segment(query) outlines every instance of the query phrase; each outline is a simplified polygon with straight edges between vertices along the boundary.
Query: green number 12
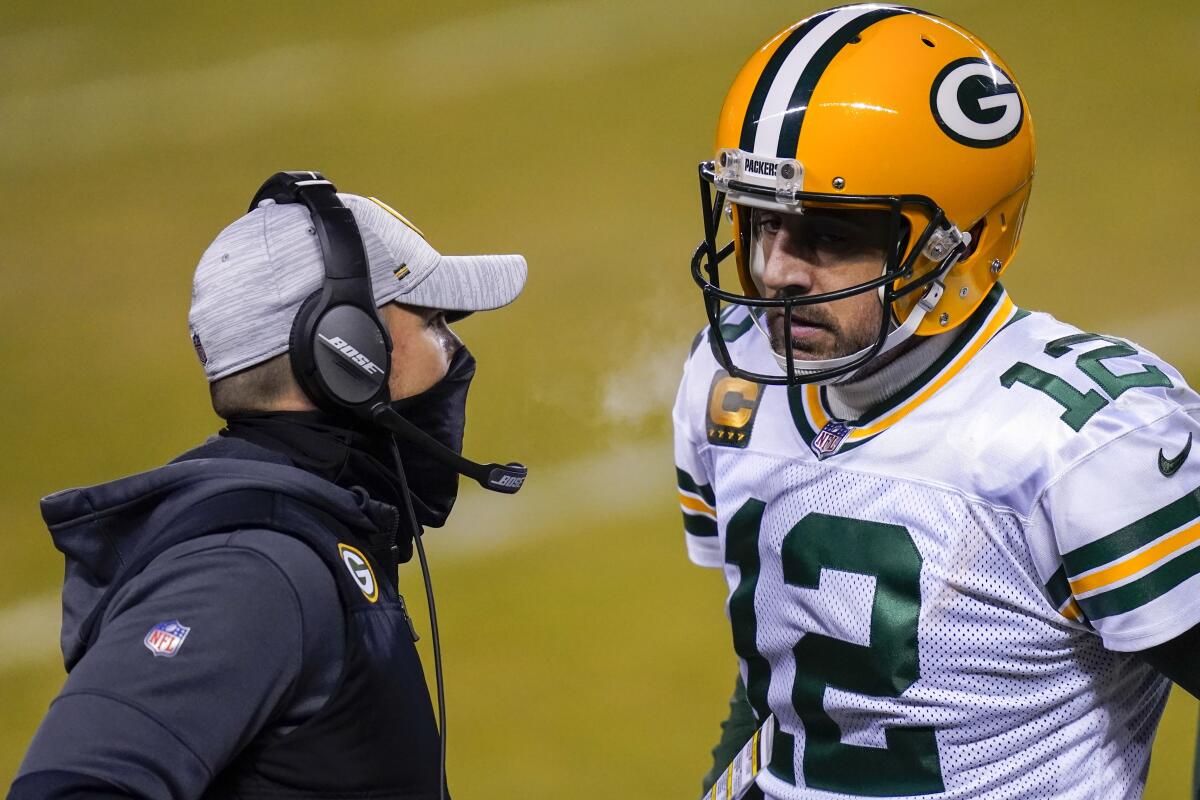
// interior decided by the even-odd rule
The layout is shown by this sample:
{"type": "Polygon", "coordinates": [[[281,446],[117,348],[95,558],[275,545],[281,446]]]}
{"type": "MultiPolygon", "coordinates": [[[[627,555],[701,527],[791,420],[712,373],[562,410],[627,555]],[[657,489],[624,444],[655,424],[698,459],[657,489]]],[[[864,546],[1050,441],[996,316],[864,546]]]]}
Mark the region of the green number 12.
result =
{"type": "MultiPolygon", "coordinates": [[[[1145,365],[1141,371],[1125,375],[1115,375],[1102,362],[1106,359],[1135,355],[1137,351],[1123,341],[1098,334],[1080,333],[1054,340],[1045,346],[1044,352],[1054,358],[1061,357],[1076,345],[1097,340],[1108,341],[1110,345],[1082,353],[1076,360],[1076,366],[1091,379],[1113,400],[1129,389],[1148,386],[1171,387],[1173,383],[1161,370],[1152,365],[1145,365]]],[[[1088,420],[1109,403],[1106,399],[1093,389],[1083,393],[1061,378],[1024,362],[1017,362],[999,377],[1004,388],[1010,388],[1016,383],[1021,383],[1045,394],[1065,408],[1059,419],[1078,432],[1088,420]]]]}
{"type": "MultiPolygon", "coordinates": [[[[801,588],[818,589],[822,568],[871,575],[877,582],[872,602],[869,646],[862,646],[817,633],[806,633],[793,648],[796,670],[790,700],[805,730],[803,774],[807,786],[859,796],[892,796],[930,794],[944,791],[939,754],[933,727],[885,727],[886,748],[843,744],[839,727],[824,709],[824,694],[829,687],[877,697],[899,697],[919,678],[918,635],[921,557],[907,529],[901,526],[811,513],[794,525],[783,539],[781,556],[785,583],[801,588]]],[[[761,718],[766,716],[770,666],[757,650],[757,623],[754,600],[760,565],[758,541],[765,504],[752,498],[732,517],[727,531],[726,560],[739,567],[741,578],[729,601],[735,649],[747,664],[747,697],[761,718]]],[[[770,768],[779,777],[795,784],[793,769],[794,739],[782,732],[776,735],[770,768]]]]}

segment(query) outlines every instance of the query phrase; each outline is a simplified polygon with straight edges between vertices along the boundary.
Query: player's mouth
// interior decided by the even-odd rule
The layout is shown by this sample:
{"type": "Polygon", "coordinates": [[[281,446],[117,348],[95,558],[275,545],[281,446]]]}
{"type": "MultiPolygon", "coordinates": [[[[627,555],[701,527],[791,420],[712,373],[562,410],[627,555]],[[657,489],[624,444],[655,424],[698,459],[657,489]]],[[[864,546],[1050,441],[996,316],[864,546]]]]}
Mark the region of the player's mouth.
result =
{"type": "MultiPolygon", "coordinates": [[[[788,318],[787,330],[797,354],[808,353],[819,350],[827,338],[833,334],[833,329],[823,320],[801,309],[794,309],[788,318]]],[[[784,322],[784,309],[771,308],[768,312],[768,322],[773,338],[781,350],[783,346],[784,322]]]]}

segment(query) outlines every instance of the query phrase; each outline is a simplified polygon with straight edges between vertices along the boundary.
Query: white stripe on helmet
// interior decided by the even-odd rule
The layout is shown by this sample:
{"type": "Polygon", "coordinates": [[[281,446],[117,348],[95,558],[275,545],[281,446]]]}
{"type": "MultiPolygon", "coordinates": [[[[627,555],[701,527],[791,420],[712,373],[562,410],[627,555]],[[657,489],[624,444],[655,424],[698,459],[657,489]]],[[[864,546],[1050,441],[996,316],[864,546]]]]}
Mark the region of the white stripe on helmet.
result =
{"type": "Polygon", "coordinates": [[[879,10],[879,5],[865,4],[839,10],[820,22],[798,43],[787,57],[774,78],[766,96],[756,129],[753,153],[776,156],[783,120],[789,110],[788,105],[795,88],[805,70],[819,49],[842,29],[864,15],[879,10]]]}

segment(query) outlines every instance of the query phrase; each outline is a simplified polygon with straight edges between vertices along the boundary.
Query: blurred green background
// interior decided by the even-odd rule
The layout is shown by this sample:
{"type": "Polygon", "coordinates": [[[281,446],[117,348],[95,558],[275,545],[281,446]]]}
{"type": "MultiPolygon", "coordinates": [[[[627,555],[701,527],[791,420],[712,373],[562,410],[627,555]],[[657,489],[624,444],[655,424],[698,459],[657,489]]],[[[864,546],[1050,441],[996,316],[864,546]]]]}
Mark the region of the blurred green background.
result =
{"type": "MultiPolygon", "coordinates": [[[[185,327],[191,272],[207,242],[242,210],[261,180],[278,169],[322,169],[346,190],[378,195],[410,217],[445,252],[523,252],[531,264],[528,290],[513,308],[463,321],[459,331],[479,357],[466,450],[478,458],[522,458],[532,469],[527,491],[506,499],[466,486],[451,525],[429,537],[447,664],[451,782],[457,797],[695,797],[735,671],[719,575],[687,564],[673,492],[668,414],[683,356],[704,315],[686,263],[700,231],[694,164],[709,155],[717,111],[735,72],[760,40],[822,6],[813,2],[509,2],[232,4],[38,3],[10,0],[0,6],[0,176],[7,199],[0,220],[2,416],[7,422],[0,512],[6,550],[0,568],[0,785],[7,785],[37,722],[64,678],[57,643],[60,563],[36,512],[40,495],[157,466],[218,428],[185,327]]],[[[1200,236],[1190,203],[1200,177],[1195,143],[1200,115],[1200,3],[933,1],[924,5],[982,34],[1018,73],[1037,124],[1040,164],[1021,253],[1006,282],[1020,305],[1051,311],[1084,328],[1130,336],[1196,378],[1200,364],[1194,321],[1200,236]]],[[[1196,701],[1176,693],[1159,733],[1147,798],[1185,798],[1196,719],[1196,701]]],[[[409,566],[402,577],[419,608],[419,574],[409,566]]]]}

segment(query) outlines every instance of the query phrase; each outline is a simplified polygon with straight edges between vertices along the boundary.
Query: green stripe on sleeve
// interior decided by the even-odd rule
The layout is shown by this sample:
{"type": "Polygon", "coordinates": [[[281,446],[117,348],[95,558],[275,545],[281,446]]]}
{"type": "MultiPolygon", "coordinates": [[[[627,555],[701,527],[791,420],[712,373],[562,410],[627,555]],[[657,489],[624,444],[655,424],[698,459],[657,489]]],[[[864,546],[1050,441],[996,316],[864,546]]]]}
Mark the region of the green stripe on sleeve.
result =
{"type": "Polygon", "coordinates": [[[1122,586],[1084,599],[1076,599],[1079,605],[1091,621],[1127,612],[1150,602],[1176,587],[1200,571],[1200,548],[1194,548],[1173,559],[1145,576],[1122,586]]]}
{"type": "Polygon", "coordinates": [[[1075,576],[1098,567],[1118,560],[1158,538],[1164,534],[1200,517],[1200,489],[1195,489],[1176,501],[1102,538],[1067,553],[1062,558],[1068,575],[1075,576]]]}
{"type": "Polygon", "coordinates": [[[678,486],[681,490],[698,495],[703,498],[706,503],[711,506],[715,506],[715,495],[711,485],[707,484],[700,484],[685,471],[677,467],[676,469],[678,486]]]}
{"type": "Polygon", "coordinates": [[[702,537],[716,537],[718,534],[716,521],[706,516],[684,513],[683,515],[685,531],[691,535],[702,537]]]}
{"type": "Polygon", "coordinates": [[[1045,585],[1045,590],[1051,602],[1056,610],[1061,609],[1063,605],[1071,596],[1071,589],[1067,578],[1065,569],[1060,566],[1045,585]]]}

